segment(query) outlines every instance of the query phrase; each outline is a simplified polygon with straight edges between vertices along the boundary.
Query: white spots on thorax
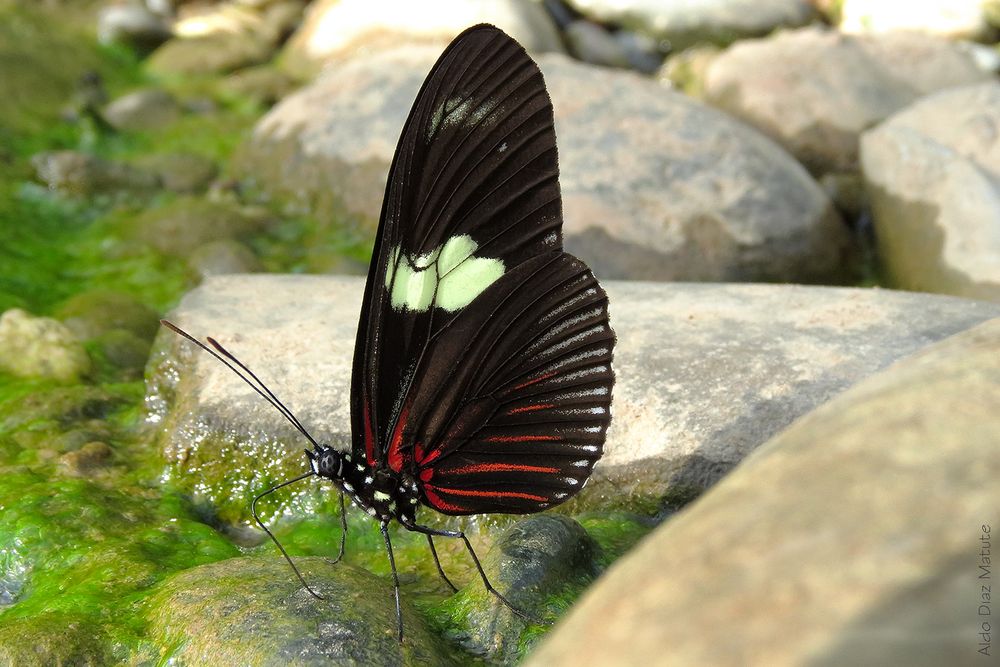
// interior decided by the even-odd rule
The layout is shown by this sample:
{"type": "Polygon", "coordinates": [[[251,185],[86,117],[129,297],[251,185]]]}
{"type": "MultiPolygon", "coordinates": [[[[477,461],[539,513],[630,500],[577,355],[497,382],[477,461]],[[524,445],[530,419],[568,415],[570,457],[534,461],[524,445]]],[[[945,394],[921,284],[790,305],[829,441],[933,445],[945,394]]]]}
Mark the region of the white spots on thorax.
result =
{"type": "Polygon", "coordinates": [[[426,311],[433,305],[450,312],[457,311],[470,303],[504,274],[505,266],[500,259],[473,256],[479,246],[469,235],[459,235],[448,239],[444,244],[425,254],[414,256],[406,255],[398,245],[391,251],[385,275],[385,286],[390,292],[390,300],[394,309],[418,312],[426,311]]]}
{"type": "Polygon", "coordinates": [[[371,485],[373,481],[373,476],[370,475],[364,478],[364,484],[367,486],[371,485]]]}
{"type": "Polygon", "coordinates": [[[418,501],[416,497],[411,497],[409,501],[411,505],[416,505],[418,501]]]}
{"type": "Polygon", "coordinates": [[[376,510],[372,507],[368,507],[367,509],[366,507],[366,511],[370,516],[375,517],[377,514],[376,510]]]}
{"type": "Polygon", "coordinates": [[[390,495],[381,491],[375,491],[374,494],[374,498],[375,500],[384,502],[390,500],[390,495]]]}
{"type": "Polygon", "coordinates": [[[365,470],[365,466],[364,465],[359,463],[359,464],[356,465],[356,468],[358,472],[362,472],[365,470]]]}
{"type": "Polygon", "coordinates": [[[353,492],[353,487],[350,483],[346,482],[343,482],[343,488],[348,492],[353,492]]]}

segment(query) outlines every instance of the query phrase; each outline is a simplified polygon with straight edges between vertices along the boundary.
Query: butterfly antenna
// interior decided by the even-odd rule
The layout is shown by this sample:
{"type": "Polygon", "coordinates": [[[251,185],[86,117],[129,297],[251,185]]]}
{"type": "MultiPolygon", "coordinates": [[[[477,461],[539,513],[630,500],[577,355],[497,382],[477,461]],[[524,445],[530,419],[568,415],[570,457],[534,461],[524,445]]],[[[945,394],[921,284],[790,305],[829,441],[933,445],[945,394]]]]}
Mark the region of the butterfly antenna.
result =
{"type": "Polygon", "coordinates": [[[305,589],[314,597],[320,600],[326,599],[310,587],[286,551],[280,543],[259,517],[256,507],[258,501],[267,495],[272,493],[282,488],[307,478],[315,474],[312,470],[296,478],[277,485],[265,491],[254,498],[251,504],[251,508],[253,516],[258,525],[262,528],[278,548],[295,573],[305,589]]]}
{"type": "Polygon", "coordinates": [[[318,452],[320,448],[317,442],[293,414],[259,378],[244,364],[211,337],[207,338],[212,347],[206,345],[168,320],[160,319],[161,324],[200,347],[224,364],[285,417],[313,446],[318,452]]]}

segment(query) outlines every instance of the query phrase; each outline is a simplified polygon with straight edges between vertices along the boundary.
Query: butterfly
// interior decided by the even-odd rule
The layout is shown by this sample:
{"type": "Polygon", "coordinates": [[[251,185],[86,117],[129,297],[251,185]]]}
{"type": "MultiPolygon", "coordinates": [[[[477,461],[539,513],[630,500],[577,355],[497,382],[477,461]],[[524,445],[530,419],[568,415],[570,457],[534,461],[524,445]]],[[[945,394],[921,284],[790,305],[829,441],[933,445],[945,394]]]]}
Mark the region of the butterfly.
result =
{"type": "MultiPolygon", "coordinates": [[[[417,511],[426,507],[446,515],[537,513],[562,503],[580,491],[601,455],[610,421],[615,336],[609,322],[607,296],[586,263],[562,250],[562,210],[552,106],[539,68],[519,44],[496,27],[483,24],[466,29],[444,51],[422,85],[405,124],[392,161],[360,315],[351,379],[351,452],[316,442],[286,406],[240,361],[211,337],[207,346],[167,321],[166,325],[223,361],[284,415],[313,445],[307,450],[308,472],[257,495],[251,509],[260,526],[274,539],[255,511],[258,500],[278,489],[314,475],[330,482],[340,491],[341,527],[346,535],[345,494],[379,523],[392,569],[399,641],[404,640],[399,585],[388,528],[391,522],[425,535],[440,575],[453,590],[435,551],[434,537],[462,539],[486,588],[513,612],[531,622],[537,619],[514,606],[490,583],[465,532],[432,528],[417,521],[417,511]]],[[[312,595],[322,599],[295,569],[300,581],[312,595]]]]}

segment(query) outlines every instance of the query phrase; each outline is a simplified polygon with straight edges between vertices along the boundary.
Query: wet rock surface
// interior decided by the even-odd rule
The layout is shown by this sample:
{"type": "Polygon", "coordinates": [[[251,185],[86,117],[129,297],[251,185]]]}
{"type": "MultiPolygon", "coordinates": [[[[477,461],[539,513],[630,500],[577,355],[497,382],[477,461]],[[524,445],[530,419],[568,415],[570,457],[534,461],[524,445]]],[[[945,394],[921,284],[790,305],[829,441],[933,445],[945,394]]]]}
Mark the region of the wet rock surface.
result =
{"type": "MultiPolygon", "coordinates": [[[[612,324],[618,334],[613,420],[604,456],[577,502],[584,508],[657,505],[678,492],[707,489],[758,446],[794,420],[855,383],[910,352],[1000,314],[997,305],[898,292],[779,286],[698,285],[610,282],[606,285],[612,305],[612,324]]],[[[212,335],[262,377],[319,440],[345,446],[349,439],[349,379],[361,282],[358,278],[235,276],[212,279],[190,294],[170,317],[196,336],[212,335]]],[[[173,462],[180,484],[200,488],[228,516],[246,514],[241,497],[225,487],[233,469],[248,469],[282,479],[301,466],[300,438],[273,409],[221,365],[169,331],[162,331],[149,370],[151,381],[148,403],[163,425],[161,445],[167,460],[173,462]]]]}

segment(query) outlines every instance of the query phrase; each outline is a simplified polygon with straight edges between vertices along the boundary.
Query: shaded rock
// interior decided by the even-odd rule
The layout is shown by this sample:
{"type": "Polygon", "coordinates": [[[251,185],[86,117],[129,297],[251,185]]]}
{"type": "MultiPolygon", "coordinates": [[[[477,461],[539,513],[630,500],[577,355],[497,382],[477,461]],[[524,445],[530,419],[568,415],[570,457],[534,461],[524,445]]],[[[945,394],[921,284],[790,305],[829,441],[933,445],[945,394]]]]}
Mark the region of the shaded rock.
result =
{"type": "Polygon", "coordinates": [[[163,17],[151,11],[141,4],[117,4],[102,8],[98,15],[97,29],[98,39],[103,43],[119,43],[127,45],[142,53],[150,51],[169,39],[173,35],[170,23],[163,17]]]}
{"type": "Polygon", "coordinates": [[[160,180],[156,174],[132,165],[104,160],[81,152],[62,150],[39,153],[31,157],[31,162],[36,171],[37,178],[46,184],[49,188],[66,194],[80,196],[91,196],[103,194],[112,194],[121,190],[141,192],[155,189],[160,186],[160,180]]]}
{"type": "Polygon", "coordinates": [[[343,563],[332,565],[322,558],[296,558],[296,563],[307,580],[325,599],[316,601],[298,582],[283,559],[277,558],[236,558],[196,567],[175,575],[161,585],[149,604],[150,636],[163,657],[180,664],[211,664],[318,665],[341,664],[376,665],[453,664],[446,651],[428,631],[403,597],[405,643],[400,644],[395,637],[396,620],[391,581],[388,577],[377,578],[361,569],[343,563]]]}
{"type": "Polygon", "coordinates": [[[177,200],[161,208],[148,210],[135,219],[136,237],[164,254],[186,257],[201,245],[214,241],[247,237],[260,230],[267,222],[267,218],[257,213],[250,213],[230,204],[189,197],[177,200]]]}
{"type": "Polygon", "coordinates": [[[113,369],[115,379],[126,381],[141,379],[150,348],[150,342],[127,330],[121,329],[115,329],[103,334],[97,339],[101,356],[113,369]]]}
{"type": "Polygon", "coordinates": [[[219,85],[220,90],[230,95],[245,98],[264,108],[272,106],[295,89],[298,85],[291,76],[276,68],[269,65],[262,65],[241,70],[226,77],[219,85]]]}
{"type": "Polygon", "coordinates": [[[703,42],[726,44],[746,37],[764,35],[780,27],[795,27],[804,25],[816,18],[816,9],[806,0],[769,0],[754,2],[743,0],[696,0],[692,2],[679,2],[672,0],[569,0],[569,4],[587,16],[601,23],[614,23],[667,40],[678,50],[703,42]]]}
{"type": "Polygon", "coordinates": [[[942,92],[926,98],[863,135],[862,141],[862,161],[867,188],[871,196],[880,260],[890,284],[905,288],[1000,301],[1000,84],[994,82],[942,92]]]}
{"type": "MultiPolygon", "coordinates": [[[[544,620],[539,602],[547,597],[566,596],[569,591],[579,592],[599,574],[595,558],[597,546],[580,524],[568,517],[557,515],[536,515],[519,521],[508,529],[496,542],[483,561],[484,570],[493,585],[507,600],[521,611],[544,620]]],[[[470,609],[465,619],[467,635],[457,637],[462,644],[475,653],[502,664],[512,664],[521,653],[526,640],[530,651],[532,635],[525,634],[528,622],[515,614],[487,590],[478,576],[458,593],[470,609]]]]}
{"type": "Polygon", "coordinates": [[[172,39],[153,52],[147,60],[147,66],[152,73],[162,76],[190,76],[220,74],[228,73],[241,68],[260,64],[269,60],[274,52],[274,46],[261,36],[251,34],[218,32],[197,37],[172,39]]]}
{"type": "Polygon", "coordinates": [[[899,3],[892,0],[842,0],[839,9],[841,31],[862,33],[873,32],[912,31],[952,38],[987,40],[996,38],[996,27],[990,25],[989,11],[992,3],[994,13],[1000,6],[993,0],[924,0],[914,3],[899,3]]]}
{"type": "Polygon", "coordinates": [[[106,106],[103,111],[103,118],[116,129],[124,131],[148,131],[160,129],[174,122],[180,116],[180,107],[172,95],[165,90],[154,88],[131,92],[116,99],[106,106]]]}
{"type": "Polygon", "coordinates": [[[92,290],[75,295],[63,303],[56,312],[57,317],[81,340],[87,340],[115,330],[126,330],[144,340],[151,341],[159,327],[159,316],[157,312],[134,298],[123,293],[104,290],[92,290]]]}
{"type": "Polygon", "coordinates": [[[77,477],[87,477],[92,475],[98,470],[107,466],[110,462],[114,451],[107,443],[100,441],[93,441],[83,445],[80,449],[66,453],[59,457],[59,463],[66,474],[77,477]]]}
{"type": "Polygon", "coordinates": [[[176,153],[161,154],[152,156],[142,163],[144,167],[158,174],[164,189],[178,193],[189,194],[203,192],[207,190],[219,172],[218,165],[211,159],[195,153],[180,152],[176,153]]]}
{"type": "Polygon", "coordinates": [[[45,317],[37,317],[19,309],[9,309],[0,316],[0,370],[22,377],[39,377],[67,381],[77,380],[90,370],[90,360],[85,350],[69,328],[57,320],[45,317]]]}
{"type": "Polygon", "coordinates": [[[704,98],[704,84],[708,67],[721,51],[719,47],[708,45],[703,45],[686,49],[678,53],[670,55],[659,70],[657,75],[658,79],[679,89],[689,96],[699,99],[704,98]]]}
{"type": "Polygon", "coordinates": [[[663,656],[658,664],[904,664],[908,665],[981,664],[977,641],[983,619],[975,610],[981,602],[980,554],[995,544],[1000,496],[1000,419],[1000,320],[995,319],[923,350],[860,384],[801,419],[769,442],[709,493],[646,538],[639,547],[616,564],[589,592],[525,665],[645,664],[651,656],[663,656]]]}
{"type": "Polygon", "coordinates": [[[628,61],[624,52],[620,45],[603,26],[586,20],[577,20],[564,27],[564,35],[570,52],[573,57],[590,64],[615,67],[628,67],[628,61]]]}
{"type": "MultiPolygon", "coordinates": [[[[803,414],[905,354],[1000,314],[1000,305],[893,291],[753,285],[715,285],[606,282],[616,334],[614,416],[604,453],[587,487],[570,508],[650,507],[681,491],[700,491],[712,485],[755,448],[803,414]]],[[[195,336],[212,335],[253,369],[294,412],[318,440],[347,448],[350,441],[349,389],[352,356],[363,281],[357,278],[259,275],[212,278],[186,296],[171,318],[195,336]]],[[[146,401],[175,484],[204,496],[228,523],[244,519],[247,511],[243,488],[290,477],[302,469],[301,436],[224,366],[165,329],[156,344],[149,364],[146,401]],[[232,471],[240,471],[240,484],[232,487],[232,471]]]]}
{"type": "Polygon", "coordinates": [[[990,74],[980,69],[968,52],[947,41],[923,35],[854,37],[816,28],[809,28],[736,44],[711,61],[704,81],[704,99],[752,124],[781,143],[814,173],[857,170],[859,134],[924,95],[946,87],[989,80],[990,74]]]}
{"type": "Polygon", "coordinates": [[[555,26],[540,4],[526,0],[482,0],[472,3],[461,0],[425,0],[417,4],[406,0],[384,0],[377,4],[359,0],[321,0],[313,3],[303,24],[289,41],[282,55],[282,65],[300,78],[310,78],[318,72],[324,63],[396,47],[402,42],[432,43],[438,54],[452,39],[466,28],[479,23],[490,23],[504,30],[531,52],[563,51],[555,26]]]}
{"type": "Polygon", "coordinates": [[[237,241],[227,239],[207,243],[195,249],[191,254],[188,260],[188,264],[197,275],[203,279],[210,276],[226,274],[259,272],[264,268],[251,249],[237,241]]]}
{"type": "MultiPolygon", "coordinates": [[[[612,278],[840,282],[850,278],[849,241],[845,228],[820,188],[798,164],[773,143],[730,118],[635,74],[589,67],[551,53],[539,59],[554,103],[559,147],[566,248],[589,262],[599,276],[612,278]]],[[[356,217],[373,227],[379,213],[388,169],[401,126],[424,77],[439,53],[436,49],[410,47],[383,52],[333,68],[316,83],[288,97],[263,118],[240,156],[238,169],[279,196],[296,198],[323,220],[356,217]]]]}

